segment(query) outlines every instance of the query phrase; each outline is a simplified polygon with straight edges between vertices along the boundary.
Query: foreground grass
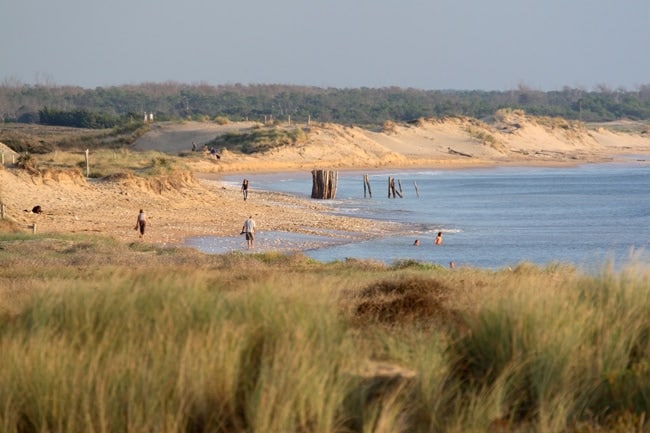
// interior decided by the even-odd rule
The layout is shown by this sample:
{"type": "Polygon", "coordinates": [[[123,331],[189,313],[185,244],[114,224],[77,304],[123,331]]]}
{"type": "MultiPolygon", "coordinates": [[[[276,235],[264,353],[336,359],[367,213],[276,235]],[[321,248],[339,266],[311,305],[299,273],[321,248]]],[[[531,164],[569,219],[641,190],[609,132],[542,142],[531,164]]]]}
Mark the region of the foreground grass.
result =
{"type": "Polygon", "coordinates": [[[186,249],[159,249],[144,243],[123,244],[97,237],[29,236],[17,233],[0,236],[0,432],[478,432],[487,431],[565,432],[645,431],[650,394],[650,296],[647,270],[630,266],[624,272],[587,276],[560,264],[541,268],[523,263],[511,270],[448,269],[414,263],[401,263],[391,266],[352,260],[329,264],[316,263],[301,255],[268,254],[208,256],[186,249]]]}

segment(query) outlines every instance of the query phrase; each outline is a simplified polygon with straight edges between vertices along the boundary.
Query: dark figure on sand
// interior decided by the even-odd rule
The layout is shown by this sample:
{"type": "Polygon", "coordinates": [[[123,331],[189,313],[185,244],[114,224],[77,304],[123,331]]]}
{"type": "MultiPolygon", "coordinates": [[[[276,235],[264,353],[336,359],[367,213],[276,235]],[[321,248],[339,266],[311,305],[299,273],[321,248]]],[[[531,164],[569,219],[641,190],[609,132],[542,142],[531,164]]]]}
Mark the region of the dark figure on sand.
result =
{"type": "Polygon", "coordinates": [[[247,200],[248,191],[249,183],[248,179],[244,179],[242,183],[241,190],[243,195],[243,199],[246,200],[247,200]]]}
{"type": "Polygon", "coordinates": [[[139,230],[139,238],[143,238],[144,235],[147,222],[146,214],[144,212],[141,208],[138,214],[136,223],[135,228],[135,230],[139,230]]]}
{"type": "MultiPolygon", "coordinates": [[[[37,214],[41,214],[43,211],[41,206],[39,205],[37,205],[32,208],[31,213],[37,214]]],[[[30,212],[29,210],[25,209],[24,212],[30,212]]]]}

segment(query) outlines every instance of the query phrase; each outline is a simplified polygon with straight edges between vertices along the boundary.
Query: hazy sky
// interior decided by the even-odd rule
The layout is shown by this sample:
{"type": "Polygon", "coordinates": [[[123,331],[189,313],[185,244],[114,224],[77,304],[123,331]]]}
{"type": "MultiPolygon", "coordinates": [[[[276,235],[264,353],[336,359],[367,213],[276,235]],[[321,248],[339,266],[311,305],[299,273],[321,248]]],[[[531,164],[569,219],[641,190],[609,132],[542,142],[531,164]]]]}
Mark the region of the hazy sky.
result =
{"type": "Polygon", "coordinates": [[[396,86],[422,89],[507,90],[522,84],[538,90],[559,90],[565,86],[592,89],[599,85],[630,90],[650,82],[650,0],[246,0],[0,0],[0,82],[7,80],[31,84],[79,85],[86,88],[168,81],[190,84],[288,84],[343,88],[396,86]]]}

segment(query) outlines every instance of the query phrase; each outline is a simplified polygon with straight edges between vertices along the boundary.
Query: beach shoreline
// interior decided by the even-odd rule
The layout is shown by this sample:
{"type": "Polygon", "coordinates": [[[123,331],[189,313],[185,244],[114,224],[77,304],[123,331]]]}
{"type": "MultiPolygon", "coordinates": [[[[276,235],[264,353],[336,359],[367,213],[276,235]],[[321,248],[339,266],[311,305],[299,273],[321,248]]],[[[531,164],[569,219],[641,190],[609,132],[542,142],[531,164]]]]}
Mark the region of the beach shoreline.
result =
{"type": "MultiPolygon", "coordinates": [[[[556,128],[543,128],[531,120],[517,119],[521,127],[514,134],[491,130],[498,144],[487,145],[468,134],[461,118],[452,120],[423,122],[420,127],[404,126],[385,133],[370,132],[357,127],[334,125],[312,126],[306,143],[274,149],[262,154],[246,155],[222,151],[218,160],[206,155],[183,160],[184,171],[146,180],[133,175],[106,179],[86,179],[78,169],[47,171],[35,174],[10,166],[0,168],[0,199],[5,207],[6,217],[22,232],[107,235],[123,242],[147,242],[164,246],[183,246],[188,238],[204,236],[237,237],[245,219],[250,216],[257,220],[259,232],[282,232],[309,235],[331,232],[344,233],[354,239],[377,236],[404,228],[390,222],[370,220],[334,214],[325,200],[317,200],[264,190],[264,185],[253,185],[249,199],[244,201],[238,184],[221,182],[220,178],[281,173],[304,173],[308,180],[313,169],[334,170],[347,173],[374,173],[410,170],[451,170],[502,167],[563,167],[605,162],[630,161],[630,154],[642,159],[650,158],[650,137],[646,134],[615,133],[606,129],[569,131],[556,128]],[[140,240],[134,228],[139,208],[148,215],[149,221],[144,238],[140,240]],[[43,213],[35,214],[30,211],[36,205],[42,206],[43,213]]],[[[145,136],[134,146],[133,151],[162,150],[172,153],[185,152],[194,134],[201,133],[204,138],[219,130],[218,124],[164,124],[155,129],[155,135],[145,136]],[[188,134],[179,139],[178,129],[188,134]]]]}

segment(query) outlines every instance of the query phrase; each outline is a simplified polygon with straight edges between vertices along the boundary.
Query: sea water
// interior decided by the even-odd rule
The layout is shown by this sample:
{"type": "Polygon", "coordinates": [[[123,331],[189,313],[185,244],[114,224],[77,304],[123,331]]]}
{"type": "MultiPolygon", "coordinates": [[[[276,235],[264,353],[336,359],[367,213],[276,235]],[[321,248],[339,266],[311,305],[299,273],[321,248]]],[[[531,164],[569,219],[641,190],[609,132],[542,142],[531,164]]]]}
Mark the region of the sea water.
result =
{"type": "MultiPolygon", "coordinates": [[[[278,232],[263,232],[264,221],[257,221],[260,228],[257,245],[262,244],[268,249],[282,245],[284,249],[298,249],[314,259],[325,262],[353,258],[375,260],[389,264],[403,260],[414,260],[444,265],[467,266],[495,269],[515,265],[523,261],[543,265],[559,262],[597,269],[605,264],[621,265],[632,261],[649,263],[646,252],[650,238],[650,164],[642,159],[630,158],[628,162],[588,165],[566,168],[510,167],[450,170],[389,170],[368,173],[373,197],[364,197],[362,172],[340,172],[336,199],[323,201],[337,214],[401,223],[401,229],[375,238],[359,241],[343,241],[322,236],[307,236],[278,232]],[[403,198],[388,198],[388,176],[392,176],[402,187],[403,198]],[[443,232],[443,245],[433,245],[437,232],[443,232]],[[420,240],[420,246],[413,245],[415,239],[420,240]],[[320,242],[318,249],[309,247],[320,242]]],[[[274,190],[308,198],[311,193],[311,173],[250,175],[250,199],[254,200],[254,189],[274,190]]],[[[207,252],[219,253],[242,248],[241,239],[204,237],[188,240],[188,244],[207,252]]],[[[222,181],[238,185],[242,178],[226,177],[222,181]]]]}

